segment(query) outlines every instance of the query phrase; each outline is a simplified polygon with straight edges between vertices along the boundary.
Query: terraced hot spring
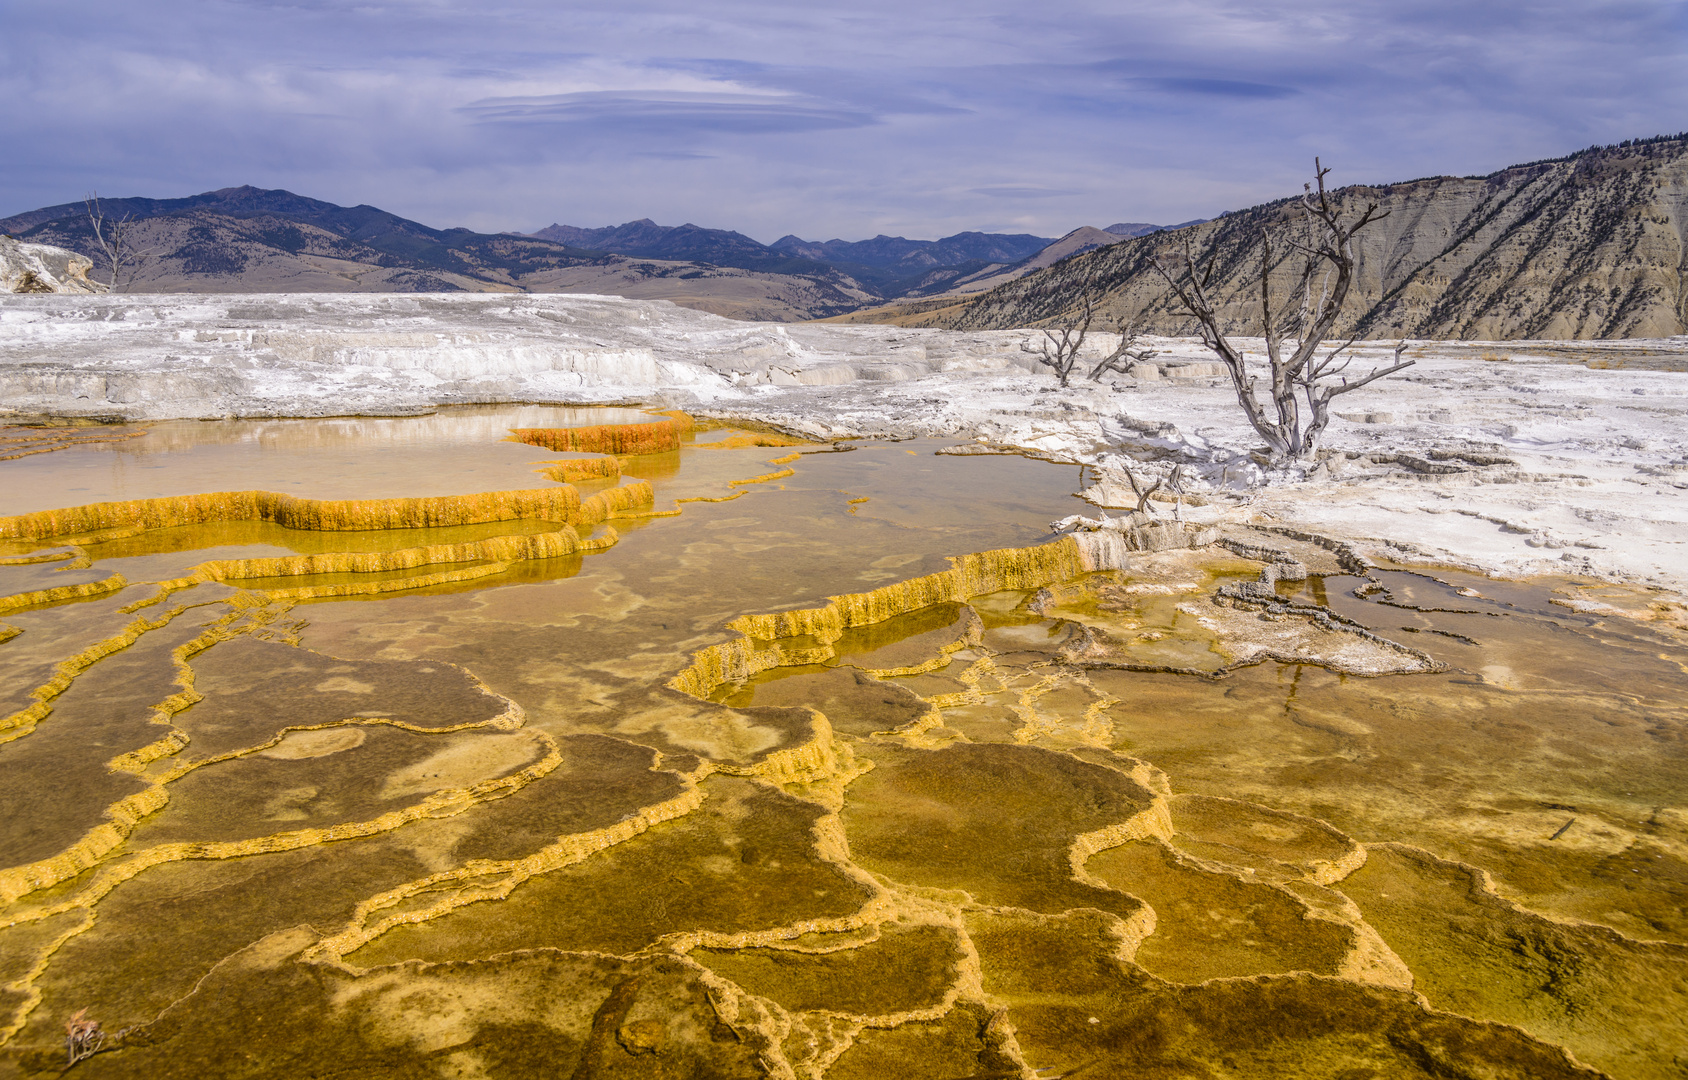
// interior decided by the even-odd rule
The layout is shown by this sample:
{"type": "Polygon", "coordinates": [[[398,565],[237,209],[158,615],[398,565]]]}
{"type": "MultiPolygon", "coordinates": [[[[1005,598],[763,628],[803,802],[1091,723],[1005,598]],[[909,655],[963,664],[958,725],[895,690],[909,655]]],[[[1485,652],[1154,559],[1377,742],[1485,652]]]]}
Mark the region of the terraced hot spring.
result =
{"type": "Polygon", "coordinates": [[[0,856],[0,1074],[54,1075],[69,1063],[86,1076],[793,1077],[1675,1077],[1688,1061],[1688,746],[1678,617],[1646,593],[1572,580],[1509,582],[1365,563],[1343,545],[1251,527],[1162,530],[1192,545],[1143,552],[1046,531],[1073,510],[1077,470],[1013,457],[944,456],[941,441],[825,445],[643,412],[484,407],[404,419],[203,423],[5,432],[29,452],[0,461],[0,856]]]}

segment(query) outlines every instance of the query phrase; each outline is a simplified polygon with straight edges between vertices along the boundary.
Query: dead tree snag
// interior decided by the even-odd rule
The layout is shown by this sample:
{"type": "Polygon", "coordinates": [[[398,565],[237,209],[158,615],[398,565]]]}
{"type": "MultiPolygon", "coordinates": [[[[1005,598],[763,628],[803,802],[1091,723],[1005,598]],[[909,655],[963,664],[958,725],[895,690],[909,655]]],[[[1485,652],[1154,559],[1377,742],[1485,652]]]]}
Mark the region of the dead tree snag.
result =
{"type": "Polygon", "coordinates": [[[1315,158],[1316,184],[1305,185],[1300,203],[1302,231],[1300,238],[1264,230],[1261,237],[1260,309],[1270,375],[1269,399],[1261,400],[1257,377],[1248,373],[1244,353],[1231,342],[1221,326],[1208,290],[1215,269],[1212,258],[1201,266],[1186,233],[1171,266],[1157,254],[1152,263],[1182,306],[1199,322],[1202,339],[1228,370],[1239,403],[1253,428],[1266,440],[1271,458],[1279,465],[1310,460],[1329,421],[1330,400],[1413,365],[1414,361],[1400,359],[1407,343],[1400,342],[1391,361],[1350,382],[1345,375],[1354,338],[1326,347],[1354,281],[1356,262],[1352,238],[1368,225],[1386,216],[1373,202],[1354,220],[1348,222],[1332,203],[1324,181],[1329,171],[1315,158]],[[1296,284],[1284,298],[1274,298],[1270,279],[1276,244],[1302,259],[1296,284]]]}
{"type": "Polygon", "coordinates": [[[1080,291],[1078,319],[1051,330],[1043,329],[1045,341],[1040,344],[1039,363],[1052,369],[1062,387],[1066,388],[1095,314],[1095,298],[1087,281],[1080,291]]]}
{"type": "Polygon", "coordinates": [[[131,281],[138,264],[153,253],[135,250],[132,240],[132,227],[134,223],[128,213],[115,221],[106,216],[97,193],[90,193],[84,201],[94,242],[110,277],[103,285],[107,293],[118,292],[131,281]]]}
{"type": "MultiPolygon", "coordinates": [[[[1053,370],[1063,388],[1068,386],[1080,353],[1096,315],[1097,295],[1088,280],[1080,289],[1076,319],[1053,329],[1045,328],[1043,332],[1046,340],[1041,343],[1039,362],[1053,370]]],[[[1087,377],[1091,381],[1099,381],[1109,370],[1127,374],[1136,363],[1148,361],[1157,351],[1141,347],[1134,322],[1122,321],[1116,327],[1121,339],[1114,350],[1099,360],[1089,371],[1087,377]]]]}

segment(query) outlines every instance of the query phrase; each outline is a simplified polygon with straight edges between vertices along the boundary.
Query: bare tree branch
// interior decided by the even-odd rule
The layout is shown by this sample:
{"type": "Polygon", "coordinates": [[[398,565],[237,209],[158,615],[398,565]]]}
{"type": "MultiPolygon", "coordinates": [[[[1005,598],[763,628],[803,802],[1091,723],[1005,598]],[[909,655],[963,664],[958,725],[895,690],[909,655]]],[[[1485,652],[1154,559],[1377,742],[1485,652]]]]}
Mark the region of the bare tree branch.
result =
{"type": "Polygon", "coordinates": [[[1393,357],[1396,362],[1386,368],[1375,369],[1360,380],[1351,383],[1344,379],[1341,384],[1321,388],[1326,399],[1358,389],[1374,381],[1414,365],[1416,361],[1411,359],[1403,361],[1399,359],[1407,347],[1406,341],[1400,341],[1394,350],[1393,357]]]}
{"type": "Polygon", "coordinates": [[[1213,265],[1210,261],[1205,277],[1198,277],[1197,265],[1187,236],[1183,238],[1182,268],[1176,272],[1157,254],[1152,257],[1151,264],[1164,280],[1185,309],[1197,319],[1204,344],[1219,357],[1230,375],[1237,399],[1253,427],[1269,440],[1275,453],[1282,449],[1274,439],[1274,429],[1257,397],[1255,381],[1247,371],[1244,355],[1232,345],[1219,327],[1216,313],[1207,298],[1203,280],[1211,280],[1213,265]]]}
{"type": "Polygon", "coordinates": [[[1124,471],[1132,487],[1134,493],[1138,495],[1137,512],[1153,515],[1155,512],[1149,504],[1152,496],[1163,484],[1164,478],[1157,478],[1151,487],[1144,489],[1140,484],[1134,472],[1127,467],[1124,471]]]}

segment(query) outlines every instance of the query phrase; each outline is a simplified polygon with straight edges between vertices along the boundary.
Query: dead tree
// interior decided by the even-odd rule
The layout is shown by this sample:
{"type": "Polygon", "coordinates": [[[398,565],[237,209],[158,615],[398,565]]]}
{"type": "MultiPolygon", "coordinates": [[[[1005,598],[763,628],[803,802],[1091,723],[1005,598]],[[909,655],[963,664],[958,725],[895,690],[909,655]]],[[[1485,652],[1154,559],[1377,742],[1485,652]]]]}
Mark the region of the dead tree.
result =
{"type": "Polygon", "coordinates": [[[1070,323],[1057,327],[1058,334],[1047,328],[1043,330],[1046,340],[1041,343],[1039,362],[1053,370],[1062,388],[1066,388],[1095,313],[1095,299],[1088,281],[1081,289],[1079,300],[1080,316],[1076,323],[1070,323]]]}
{"type": "MultiPolygon", "coordinates": [[[[1096,292],[1088,281],[1080,289],[1077,320],[1055,328],[1042,330],[1046,340],[1041,343],[1039,362],[1053,370],[1063,388],[1068,386],[1080,353],[1096,315],[1097,301],[1096,292]]],[[[1115,325],[1121,339],[1116,348],[1092,367],[1086,377],[1091,381],[1098,381],[1110,370],[1127,373],[1135,363],[1146,361],[1156,354],[1156,350],[1141,348],[1134,322],[1122,321],[1115,325]]]]}
{"type": "Polygon", "coordinates": [[[1149,361],[1158,351],[1138,346],[1139,335],[1132,321],[1122,321],[1116,325],[1121,339],[1117,347],[1092,368],[1088,376],[1091,381],[1099,381],[1102,375],[1111,370],[1127,375],[1137,363],[1149,361]]]}
{"type": "Polygon", "coordinates": [[[1330,400],[1413,365],[1414,361],[1400,359],[1407,343],[1397,345],[1392,361],[1351,382],[1343,373],[1353,357],[1345,355],[1357,337],[1325,349],[1353,283],[1356,264],[1352,238],[1369,224],[1388,215],[1373,202],[1350,224],[1331,203],[1324,180],[1329,171],[1315,158],[1317,191],[1308,183],[1300,202],[1303,237],[1283,237],[1282,244],[1302,259],[1295,287],[1281,300],[1274,299],[1270,279],[1275,254],[1272,231],[1262,230],[1260,307],[1270,371],[1269,402],[1260,400],[1256,377],[1248,373],[1243,352],[1232,344],[1221,327],[1209,291],[1214,272],[1214,259],[1199,266],[1186,231],[1175,271],[1156,254],[1152,263],[1186,311],[1199,322],[1203,342],[1227,366],[1238,401],[1252,426],[1267,441],[1269,454],[1278,464],[1310,460],[1328,422],[1330,400]]]}
{"type": "MultiPolygon", "coordinates": [[[[1154,518],[1157,512],[1151,502],[1152,497],[1170,479],[1180,492],[1181,466],[1175,466],[1170,477],[1157,477],[1151,485],[1144,487],[1130,466],[1118,466],[1124,474],[1137,498],[1136,515],[1154,518]]],[[[1108,517],[1107,510],[1104,506],[1100,511],[1100,517],[1094,519],[1075,514],[1050,523],[1051,531],[1058,533],[1077,528],[1089,531],[1105,529],[1127,529],[1134,523],[1132,518],[1113,519],[1108,517]]]]}
{"type": "Polygon", "coordinates": [[[100,251],[102,259],[109,271],[109,279],[104,285],[106,293],[118,292],[132,280],[134,272],[140,260],[150,253],[136,251],[133,245],[131,231],[133,224],[130,213],[117,220],[107,219],[97,193],[90,193],[85,200],[90,225],[95,243],[100,251]],[[123,276],[127,269],[128,277],[123,276]]]}

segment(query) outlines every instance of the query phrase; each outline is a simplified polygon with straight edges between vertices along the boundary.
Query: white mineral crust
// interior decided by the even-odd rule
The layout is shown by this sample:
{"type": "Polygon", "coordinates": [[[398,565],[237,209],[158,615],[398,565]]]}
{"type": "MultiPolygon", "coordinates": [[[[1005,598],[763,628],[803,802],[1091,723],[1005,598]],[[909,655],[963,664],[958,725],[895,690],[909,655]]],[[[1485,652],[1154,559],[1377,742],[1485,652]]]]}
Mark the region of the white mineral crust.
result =
{"type": "MultiPolygon", "coordinates": [[[[937,435],[1085,464],[1089,498],[1110,508],[1136,505],[1124,469],[1146,481],[1182,465],[1183,488],[1207,505],[1182,507],[1186,519],[1280,523],[1355,540],[1376,555],[1416,561],[1437,560],[1502,574],[1591,574],[1681,591],[1688,587],[1688,372],[1646,368],[1688,365],[1688,339],[1610,342],[1416,342],[1413,369],[1340,398],[1324,442],[1329,458],[1307,478],[1265,474],[1248,452],[1258,446],[1218,368],[1194,339],[1154,339],[1159,355],[1129,375],[1061,390],[1035,359],[1038,331],[951,332],[883,326],[738,322],[655,301],[574,295],[0,295],[0,418],[39,415],[146,419],[407,413],[463,402],[644,403],[761,420],[822,437],[937,435]]],[[[1355,370],[1388,356],[1387,342],[1363,349],[1355,370]]]]}
{"type": "Polygon", "coordinates": [[[92,260],[73,251],[50,245],[22,242],[8,235],[0,234],[0,294],[24,293],[47,294],[93,294],[101,289],[85,276],[93,267],[92,260]]]}

